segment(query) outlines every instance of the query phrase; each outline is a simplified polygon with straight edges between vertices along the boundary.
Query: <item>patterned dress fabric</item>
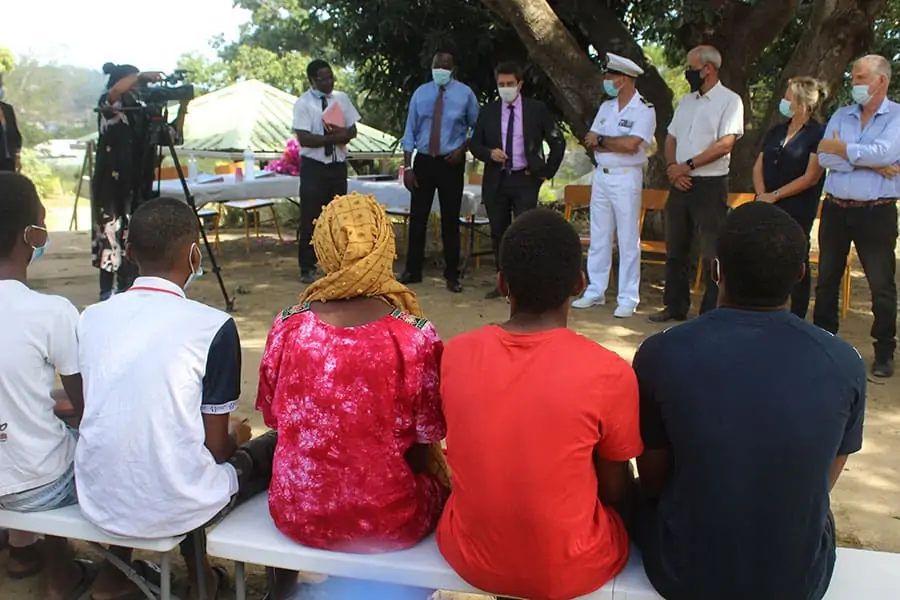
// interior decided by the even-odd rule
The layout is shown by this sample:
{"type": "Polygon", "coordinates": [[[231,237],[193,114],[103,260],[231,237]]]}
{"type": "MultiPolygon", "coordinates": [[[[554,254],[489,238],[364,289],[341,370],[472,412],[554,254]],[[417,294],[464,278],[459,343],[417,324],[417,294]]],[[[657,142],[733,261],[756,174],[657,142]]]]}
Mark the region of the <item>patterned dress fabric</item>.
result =
{"type": "Polygon", "coordinates": [[[369,553],[392,551],[413,546],[434,529],[449,491],[432,472],[414,473],[404,457],[413,445],[439,443],[447,433],[439,396],[439,369],[443,346],[431,323],[398,310],[380,320],[357,327],[336,327],[321,321],[306,303],[286,310],[277,317],[270,333],[261,363],[257,405],[268,426],[279,431],[269,495],[270,511],[278,529],[293,540],[310,547],[348,552],[369,553]]]}

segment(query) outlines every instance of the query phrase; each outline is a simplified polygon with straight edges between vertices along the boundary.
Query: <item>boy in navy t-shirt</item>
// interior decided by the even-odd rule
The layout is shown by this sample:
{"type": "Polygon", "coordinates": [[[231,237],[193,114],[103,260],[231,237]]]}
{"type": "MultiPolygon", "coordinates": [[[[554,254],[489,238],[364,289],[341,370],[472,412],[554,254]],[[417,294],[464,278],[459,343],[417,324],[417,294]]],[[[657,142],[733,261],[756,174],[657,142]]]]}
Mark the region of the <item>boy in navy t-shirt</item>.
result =
{"type": "Polygon", "coordinates": [[[634,359],[641,395],[641,428],[646,451],[638,460],[644,505],[638,520],[637,535],[650,581],[667,600],[820,600],[828,589],[835,562],[835,530],[828,497],[849,455],[861,449],[866,389],[866,367],[854,347],[788,312],[787,307],[793,287],[804,275],[807,240],[802,230],[786,213],[771,204],[753,203],[731,212],[719,234],[713,270],[719,289],[718,308],[686,324],[668,330],[645,340],[634,359]]]}

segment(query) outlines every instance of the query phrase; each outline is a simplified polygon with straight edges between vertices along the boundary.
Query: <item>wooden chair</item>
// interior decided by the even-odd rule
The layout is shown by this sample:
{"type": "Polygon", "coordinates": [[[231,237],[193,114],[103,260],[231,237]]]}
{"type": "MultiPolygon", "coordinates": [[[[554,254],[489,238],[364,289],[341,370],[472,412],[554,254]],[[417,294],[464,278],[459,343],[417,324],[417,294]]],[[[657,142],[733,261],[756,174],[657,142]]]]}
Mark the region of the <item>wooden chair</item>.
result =
{"type": "MultiPolygon", "coordinates": [[[[565,220],[571,222],[572,217],[575,210],[589,209],[591,198],[591,185],[569,185],[564,188],[564,196],[563,196],[565,207],[564,216],[565,220]]],[[[590,245],[590,235],[580,235],[580,240],[585,253],[590,245]]]]}
{"type": "Polygon", "coordinates": [[[729,208],[734,209],[745,204],[755,201],[755,193],[733,193],[728,195],[728,204],[729,208]]]}
{"type": "Polygon", "coordinates": [[[245,230],[245,244],[246,254],[249,255],[250,251],[250,221],[252,216],[255,226],[255,231],[258,244],[260,241],[260,223],[261,219],[260,212],[261,209],[268,208],[271,212],[271,220],[275,226],[279,242],[283,244],[283,240],[280,230],[280,226],[277,214],[275,201],[271,200],[241,200],[224,202],[224,206],[228,208],[242,211],[245,230]]]}
{"type": "Polygon", "coordinates": [[[470,185],[481,185],[483,182],[483,174],[479,173],[470,173],[468,181],[470,185]]]}
{"type": "MultiPolygon", "coordinates": [[[[179,178],[179,172],[177,168],[173,166],[169,167],[165,167],[160,169],[157,169],[156,173],[157,177],[161,180],[173,180],[179,178]]],[[[188,177],[186,165],[182,165],[181,172],[186,179],[188,177]]]]}
{"type": "Polygon", "coordinates": [[[665,256],[667,251],[665,241],[650,240],[644,240],[643,235],[643,229],[647,213],[653,211],[660,211],[664,210],[669,194],[668,190],[648,189],[642,189],[641,208],[639,219],[639,234],[641,238],[640,246],[642,255],[640,263],[644,264],[665,265],[665,259],[653,258],[645,258],[643,254],[660,255],[665,256]]]}
{"type": "Polygon", "coordinates": [[[216,254],[220,254],[220,247],[219,226],[221,219],[221,203],[215,208],[201,208],[196,211],[202,228],[207,229],[208,224],[212,223],[212,230],[214,234],[214,245],[216,254]]]}
{"type": "Polygon", "coordinates": [[[234,163],[228,163],[230,164],[219,165],[215,165],[214,170],[215,174],[221,174],[219,175],[230,174],[235,174],[237,165],[234,163]]]}
{"type": "MultiPolygon", "coordinates": [[[[841,293],[841,320],[846,319],[849,311],[850,302],[852,287],[851,264],[851,254],[849,251],[842,280],[841,293]]],[[[809,257],[810,269],[814,266],[818,269],[820,258],[818,250],[810,249],[810,253],[809,257]]],[[[819,204],[816,220],[820,222],[823,204],[821,201],[819,204]]]]}

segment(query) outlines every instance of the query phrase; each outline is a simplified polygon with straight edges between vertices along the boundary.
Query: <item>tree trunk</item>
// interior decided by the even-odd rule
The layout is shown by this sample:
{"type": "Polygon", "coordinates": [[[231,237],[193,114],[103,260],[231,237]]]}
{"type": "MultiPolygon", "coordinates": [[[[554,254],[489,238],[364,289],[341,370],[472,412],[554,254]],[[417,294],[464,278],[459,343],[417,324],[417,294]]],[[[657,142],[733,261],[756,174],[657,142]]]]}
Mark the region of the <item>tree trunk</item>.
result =
{"type": "Polygon", "coordinates": [[[872,45],[874,38],[874,20],[885,8],[887,0],[817,0],[806,28],[795,51],[782,72],[766,112],[766,116],[759,128],[750,134],[736,150],[734,163],[738,169],[737,179],[733,179],[733,188],[752,191],[752,165],[760,150],[763,135],[779,120],[778,105],[791,77],[805,75],[812,76],[826,82],[832,93],[842,82],[842,78],[853,58],[860,56],[872,45]]]}
{"type": "MultiPolygon", "coordinates": [[[[610,51],[633,60],[646,71],[637,81],[637,87],[641,94],[654,105],[656,112],[657,126],[655,134],[658,150],[651,158],[646,179],[648,187],[657,188],[666,188],[668,184],[665,174],[665,160],[663,150],[668,126],[673,114],[673,94],[655,67],[646,60],[643,50],[622,22],[607,4],[589,0],[555,0],[551,5],[569,29],[577,31],[602,55],[610,51]]],[[[598,97],[595,101],[595,111],[602,98],[598,97]]]]}
{"type": "Polygon", "coordinates": [[[545,0],[482,0],[483,4],[514,28],[533,60],[552,82],[555,95],[566,119],[576,136],[581,140],[587,133],[599,100],[603,95],[602,74],[591,61],[556,14],[545,0]]]}

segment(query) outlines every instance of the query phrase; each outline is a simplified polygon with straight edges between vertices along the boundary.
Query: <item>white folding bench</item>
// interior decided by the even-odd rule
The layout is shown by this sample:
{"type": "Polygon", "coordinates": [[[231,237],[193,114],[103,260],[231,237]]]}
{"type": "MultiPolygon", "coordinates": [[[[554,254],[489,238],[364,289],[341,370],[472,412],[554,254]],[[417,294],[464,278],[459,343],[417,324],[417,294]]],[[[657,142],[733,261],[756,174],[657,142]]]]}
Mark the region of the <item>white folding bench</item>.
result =
{"type": "Polygon", "coordinates": [[[86,520],[81,513],[79,507],[77,505],[45,512],[25,513],[0,510],[0,527],[33,533],[89,542],[128,577],[139,586],[142,592],[151,600],[176,600],[171,594],[171,554],[186,536],[149,539],[120,538],[105,533],[86,520]],[[106,550],[107,545],[117,546],[158,553],[161,555],[160,567],[161,579],[158,597],[156,588],[141,578],[132,568],[106,550]]]}
{"type": "MultiPolygon", "coordinates": [[[[260,494],[238,508],[207,534],[207,551],[209,556],[234,561],[236,565],[235,575],[236,600],[246,600],[246,586],[243,567],[247,563],[341,577],[424,588],[485,595],[489,594],[473,587],[462,580],[439,554],[433,535],[413,548],[397,552],[364,555],[317,550],[300,545],[280,533],[276,528],[270,516],[266,494],[260,494]]],[[[613,582],[583,598],[591,600],[613,600],[613,582]]]]}
{"type": "MultiPolygon", "coordinates": [[[[851,549],[838,548],[835,570],[829,589],[823,600],[897,600],[900,596],[900,554],[851,549]]],[[[633,550],[632,558],[624,570],[614,580],[614,600],[663,600],[647,579],[639,553],[633,550]]]]}

